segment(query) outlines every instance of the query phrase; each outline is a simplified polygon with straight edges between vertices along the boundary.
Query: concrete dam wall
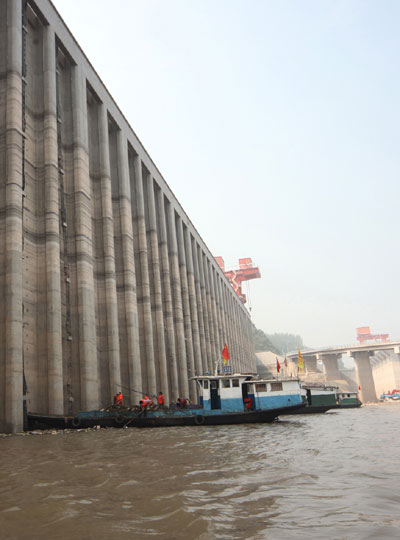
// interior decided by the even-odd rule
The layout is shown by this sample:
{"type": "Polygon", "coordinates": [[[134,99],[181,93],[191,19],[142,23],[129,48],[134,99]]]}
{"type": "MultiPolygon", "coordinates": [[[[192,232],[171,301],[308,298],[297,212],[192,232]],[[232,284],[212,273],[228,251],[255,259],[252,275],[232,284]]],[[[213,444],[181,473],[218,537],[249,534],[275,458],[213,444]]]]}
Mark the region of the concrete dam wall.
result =
{"type": "Polygon", "coordinates": [[[137,403],[143,391],[155,394],[161,389],[169,402],[180,396],[196,399],[196,388],[191,376],[213,370],[225,343],[229,346],[233,371],[256,371],[249,315],[156,167],[49,0],[0,0],[0,427],[0,431],[14,432],[23,429],[24,405],[29,412],[70,415],[110,404],[114,393],[122,389],[128,405],[137,403]]]}

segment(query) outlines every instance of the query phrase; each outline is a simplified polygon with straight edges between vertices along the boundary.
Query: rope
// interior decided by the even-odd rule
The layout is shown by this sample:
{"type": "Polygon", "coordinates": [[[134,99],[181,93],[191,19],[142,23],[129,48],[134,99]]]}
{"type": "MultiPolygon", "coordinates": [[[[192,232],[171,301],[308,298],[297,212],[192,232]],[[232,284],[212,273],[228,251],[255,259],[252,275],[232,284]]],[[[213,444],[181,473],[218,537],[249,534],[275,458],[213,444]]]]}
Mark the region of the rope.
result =
{"type": "MultiPolygon", "coordinates": [[[[136,389],[125,386],[118,384],[116,386],[133,392],[137,393],[141,395],[145,394],[144,393],[143,391],[136,390],[136,389]]],[[[150,397],[157,399],[158,396],[153,394],[147,393],[150,397]]]]}

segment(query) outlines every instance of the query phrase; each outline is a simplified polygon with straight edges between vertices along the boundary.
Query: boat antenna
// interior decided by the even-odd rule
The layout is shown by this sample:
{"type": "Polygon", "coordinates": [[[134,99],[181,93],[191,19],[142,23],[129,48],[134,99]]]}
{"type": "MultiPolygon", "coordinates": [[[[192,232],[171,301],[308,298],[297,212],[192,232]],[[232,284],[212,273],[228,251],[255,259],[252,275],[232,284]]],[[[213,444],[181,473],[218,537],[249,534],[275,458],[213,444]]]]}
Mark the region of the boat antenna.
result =
{"type": "Polygon", "coordinates": [[[222,361],[218,357],[215,363],[215,371],[214,375],[216,376],[221,372],[220,361],[222,361]]]}

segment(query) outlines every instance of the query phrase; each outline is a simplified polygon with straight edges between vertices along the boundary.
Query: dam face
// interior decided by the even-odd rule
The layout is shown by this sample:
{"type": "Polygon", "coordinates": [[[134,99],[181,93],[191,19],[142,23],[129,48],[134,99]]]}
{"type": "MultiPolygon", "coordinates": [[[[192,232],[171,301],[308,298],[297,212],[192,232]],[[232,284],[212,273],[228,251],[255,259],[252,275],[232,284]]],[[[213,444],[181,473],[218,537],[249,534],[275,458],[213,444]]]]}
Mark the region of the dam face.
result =
{"type": "Polygon", "coordinates": [[[189,378],[213,370],[227,342],[233,371],[256,371],[250,317],[181,206],[50,1],[0,0],[0,430],[6,433],[23,429],[24,409],[34,413],[74,415],[77,411],[107,406],[116,392],[122,390],[127,405],[137,403],[143,392],[164,392],[168,404],[179,396],[196,399],[196,386],[189,378]]]}

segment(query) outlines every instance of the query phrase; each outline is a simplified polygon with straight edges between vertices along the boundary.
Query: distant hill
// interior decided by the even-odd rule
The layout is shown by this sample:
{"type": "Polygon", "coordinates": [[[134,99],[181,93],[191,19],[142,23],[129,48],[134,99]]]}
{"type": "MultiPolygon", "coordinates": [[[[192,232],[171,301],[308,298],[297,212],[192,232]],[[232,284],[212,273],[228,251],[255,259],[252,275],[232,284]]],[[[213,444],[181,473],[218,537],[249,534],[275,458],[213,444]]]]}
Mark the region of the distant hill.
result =
{"type": "Polygon", "coordinates": [[[299,348],[303,348],[302,336],[285,333],[281,333],[267,334],[261,330],[256,328],[253,323],[252,328],[253,341],[255,352],[261,352],[270,351],[279,355],[284,355],[288,352],[297,350],[299,348]]]}
{"type": "Polygon", "coordinates": [[[277,354],[280,354],[280,350],[273,344],[265,333],[261,330],[256,328],[254,324],[252,324],[252,331],[253,341],[255,352],[271,351],[277,354]]]}

